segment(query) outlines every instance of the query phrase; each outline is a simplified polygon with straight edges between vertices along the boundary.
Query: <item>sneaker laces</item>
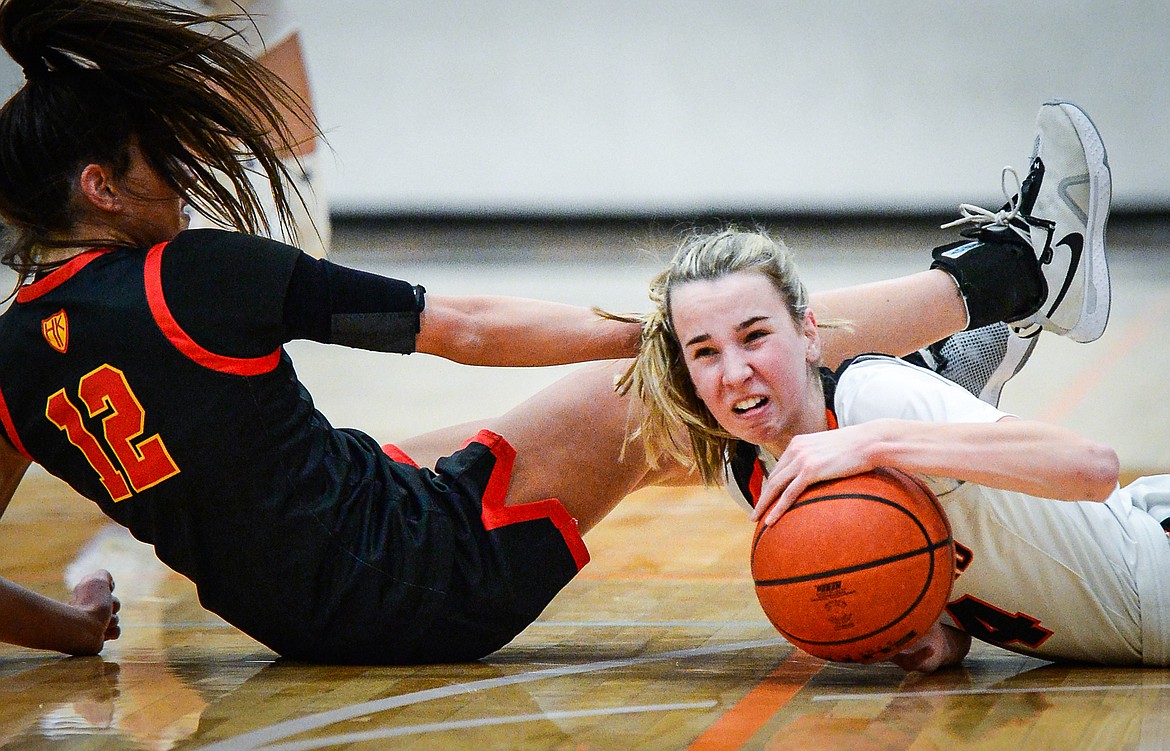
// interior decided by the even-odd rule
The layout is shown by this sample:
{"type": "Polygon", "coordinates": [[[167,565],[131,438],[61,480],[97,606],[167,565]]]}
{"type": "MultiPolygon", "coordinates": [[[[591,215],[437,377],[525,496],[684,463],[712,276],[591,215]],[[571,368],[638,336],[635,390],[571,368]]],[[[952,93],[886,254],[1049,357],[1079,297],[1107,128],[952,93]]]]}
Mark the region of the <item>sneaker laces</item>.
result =
{"type": "Polygon", "coordinates": [[[982,228],[991,225],[1007,227],[1013,230],[1025,240],[1030,240],[1028,231],[1020,226],[1026,227],[1026,217],[1019,222],[1014,221],[1020,218],[1020,197],[1022,190],[1022,183],[1015,169],[1010,166],[1004,166],[1001,172],[1001,189],[1006,200],[1005,208],[994,212],[978,206],[964,203],[959,205],[960,218],[942,225],[940,229],[948,229],[969,224],[982,228]],[[1008,175],[1015,184],[1015,190],[1009,192],[1008,175]]]}

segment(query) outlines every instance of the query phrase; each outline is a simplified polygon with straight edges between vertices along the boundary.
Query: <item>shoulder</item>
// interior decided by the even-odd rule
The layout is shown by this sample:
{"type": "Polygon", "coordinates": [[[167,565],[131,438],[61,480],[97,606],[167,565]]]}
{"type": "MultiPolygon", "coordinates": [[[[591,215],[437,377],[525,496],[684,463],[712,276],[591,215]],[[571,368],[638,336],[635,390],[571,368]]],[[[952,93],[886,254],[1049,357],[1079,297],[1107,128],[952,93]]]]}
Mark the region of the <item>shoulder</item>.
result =
{"type": "Polygon", "coordinates": [[[237,256],[266,256],[272,258],[291,255],[295,257],[301,252],[296,248],[268,238],[244,233],[218,229],[202,228],[182,231],[167,244],[168,250],[207,256],[224,253],[230,253],[237,256]]]}
{"type": "Polygon", "coordinates": [[[935,383],[944,388],[957,387],[957,385],[929,369],[889,355],[867,354],[848,361],[836,372],[838,388],[846,387],[856,389],[863,385],[870,389],[879,387],[898,390],[916,386],[923,383],[935,383]]]}
{"type": "Polygon", "coordinates": [[[907,391],[925,387],[946,390],[959,387],[930,370],[892,356],[870,354],[863,355],[846,362],[835,374],[836,386],[833,399],[838,402],[842,399],[854,399],[864,396],[871,399],[885,399],[894,398],[907,391]]]}
{"type": "Polygon", "coordinates": [[[995,407],[980,400],[956,384],[928,369],[893,357],[867,354],[852,361],[838,373],[834,405],[840,425],[855,424],[881,418],[913,419],[940,422],[994,422],[1008,415],[995,407]]]}
{"type": "Polygon", "coordinates": [[[208,276],[215,278],[221,284],[229,280],[253,280],[269,278],[286,283],[301,252],[295,248],[270,239],[242,233],[213,229],[197,229],[183,231],[167,244],[162,261],[162,268],[165,283],[174,284],[180,279],[190,280],[208,276]]]}
{"type": "Polygon", "coordinates": [[[276,241],[241,233],[212,229],[182,231],[162,251],[158,282],[160,292],[178,325],[201,346],[221,354],[250,357],[268,353],[282,341],[280,329],[287,289],[301,251],[276,241]]]}

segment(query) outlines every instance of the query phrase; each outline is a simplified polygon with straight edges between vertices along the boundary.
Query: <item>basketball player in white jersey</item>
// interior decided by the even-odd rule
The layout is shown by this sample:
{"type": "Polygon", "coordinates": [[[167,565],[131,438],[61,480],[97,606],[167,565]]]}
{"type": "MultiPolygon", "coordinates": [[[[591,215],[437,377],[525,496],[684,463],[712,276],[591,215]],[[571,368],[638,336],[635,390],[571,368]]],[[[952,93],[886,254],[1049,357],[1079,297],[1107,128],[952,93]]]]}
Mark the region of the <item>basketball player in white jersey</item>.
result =
{"type": "MultiPolygon", "coordinates": [[[[1119,489],[1117,456],[1111,449],[1062,428],[1009,415],[927,369],[887,356],[861,356],[831,372],[820,368],[823,341],[787,249],[761,233],[729,230],[689,239],[650,290],[658,308],[647,317],[641,353],[625,382],[648,409],[639,427],[648,455],[692,456],[707,483],[724,481],[752,507],[752,518],[773,524],[809,484],[886,464],[920,475],[933,486],[951,522],[958,555],[958,577],[941,618],[925,636],[893,659],[905,669],[926,672],[962,661],[973,637],[1039,658],[1116,665],[1170,666],[1170,595],[1164,581],[1170,569],[1170,544],[1162,526],[1170,523],[1170,475],[1151,476],[1119,489]]],[[[1099,337],[1107,323],[1109,294],[1103,242],[1110,190],[1108,162],[1095,127],[1075,104],[1055,100],[1040,108],[1036,156],[1022,188],[999,213],[964,208],[977,233],[1014,233],[1031,245],[1044,267],[1051,298],[1036,316],[1015,322],[1012,336],[1025,344],[1046,330],[1083,342],[1099,337]]],[[[962,256],[965,247],[958,243],[938,255],[962,256]]]]}

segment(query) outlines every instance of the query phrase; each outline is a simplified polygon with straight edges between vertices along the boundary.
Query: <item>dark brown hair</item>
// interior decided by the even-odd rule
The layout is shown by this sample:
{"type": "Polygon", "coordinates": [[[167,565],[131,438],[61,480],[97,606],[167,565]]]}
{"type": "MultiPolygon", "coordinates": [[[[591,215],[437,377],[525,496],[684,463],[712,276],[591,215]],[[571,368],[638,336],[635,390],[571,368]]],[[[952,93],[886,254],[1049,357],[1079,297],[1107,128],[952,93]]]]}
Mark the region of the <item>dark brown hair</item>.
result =
{"type": "MultiPolygon", "coordinates": [[[[0,256],[0,261],[26,276],[38,268],[37,248],[64,244],[50,239],[74,225],[73,189],[81,169],[88,163],[108,164],[118,174],[128,166],[130,144],[138,145],[148,163],[200,212],[243,232],[263,232],[269,229],[257,192],[248,179],[249,170],[259,170],[270,181],[282,229],[294,234],[286,168],[279,157],[294,145],[280,105],[317,129],[305,103],[277,77],[229,42],[248,17],[235,15],[204,16],[157,0],[4,0],[0,6],[0,44],[24,70],[27,81],[0,110],[0,215],[16,235],[0,256]]],[[[92,244],[102,244],[107,238],[92,238],[92,244]]]]}

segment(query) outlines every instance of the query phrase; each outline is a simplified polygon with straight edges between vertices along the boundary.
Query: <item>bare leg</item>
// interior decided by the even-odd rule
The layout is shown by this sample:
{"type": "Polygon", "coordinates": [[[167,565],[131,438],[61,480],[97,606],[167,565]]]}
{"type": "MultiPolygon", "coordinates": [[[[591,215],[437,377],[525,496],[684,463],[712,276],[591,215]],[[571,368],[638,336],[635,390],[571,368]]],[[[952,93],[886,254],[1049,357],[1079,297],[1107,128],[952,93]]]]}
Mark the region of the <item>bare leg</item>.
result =
{"type": "Polygon", "coordinates": [[[967,308],[952,277],[944,271],[932,270],[894,279],[811,294],[812,304],[817,320],[843,319],[852,323],[850,328],[820,329],[825,364],[833,368],[843,360],[867,352],[878,352],[895,355],[905,355],[942,339],[964,328],[967,323],[967,308]]]}
{"type": "MultiPolygon", "coordinates": [[[[592,528],[626,495],[646,486],[698,484],[697,476],[673,460],[663,457],[656,468],[649,467],[640,441],[625,442],[631,420],[631,399],[617,395],[613,390],[614,378],[628,367],[628,360],[586,365],[497,418],[447,428],[401,442],[397,445],[419,463],[431,467],[438,458],[451,453],[483,427],[505,437],[517,452],[512,481],[504,502],[510,505],[556,497],[578,521],[583,532],[592,528]]],[[[853,328],[824,331],[833,363],[858,353],[877,351],[905,353],[954,333],[966,324],[966,309],[952,279],[943,271],[930,271],[884,282],[832,291],[813,297],[818,313],[853,320],[853,328]]]]}
{"type": "Polygon", "coordinates": [[[689,470],[665,459],[654,470],[649,467],[639,441],[633,441],[624,447],[630,400],[613,392],[614,378],[628,367],[628,361],[589,364],[569,375],[497,418],[436,431],[396,444],[420,464],[432,465],[436,458],[450,453],[482,427],[493,431],[507,439],[517,453],[510,487],[504,500],[507,505],[557,498],[578,521],[583,533],[593,527],[626,495],[646,485],[688,483],[689,470]]]}

